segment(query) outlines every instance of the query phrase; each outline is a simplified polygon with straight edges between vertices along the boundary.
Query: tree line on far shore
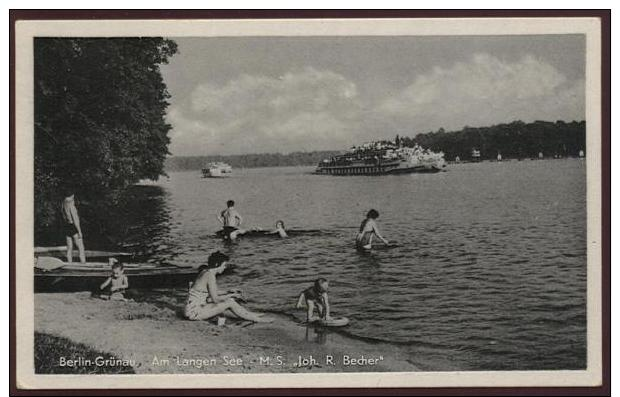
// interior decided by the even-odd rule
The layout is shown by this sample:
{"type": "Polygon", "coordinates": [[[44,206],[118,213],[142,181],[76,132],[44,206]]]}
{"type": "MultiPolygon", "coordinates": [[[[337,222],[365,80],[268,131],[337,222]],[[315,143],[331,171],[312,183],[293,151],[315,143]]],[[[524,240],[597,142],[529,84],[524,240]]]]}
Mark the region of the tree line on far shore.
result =
{"type": "Polygon", "coordinates": [[[500,124],[488,127],[466,127],[458,131],[447,132],[442,129],[432,132],[419,134],[414,137],[398,137],[395,139],[405,146],[412,146],[416,144],[434,151],[442,151],[447,161],[453,161],[457,156],[462,160],[468,160],[472,158],[472,150],[480,151],[480,159],[496,159],[499,153],[504,158],[537,158],[540,152],[546,157],[562,156],[560,157],[578,156],[582,149],[585,153],[586,135],[586,121],[574,121],[570,122],[558,121],[554,122],[544,121],[537,121],[530,123],[525,123],[521,121],[515,121],[510,123],[500,124]]]}
{"type": "MultiPolygon", "coordinates": [[[[531,123],[514,122],[495,125],[488,127],[464,127],[462,130],[447,132],[442,128],[435,132],[422,133],[413,137],[395,136],[396,143],[404,146],[411,147],[417,144],[437,152],[442,151],[447,161],[453,161],[457,156],[464,161],[472,159],[472,150],[480,151],[480,159],[495,159],[499,153],[504,158],[537,158],[542,151],[544,157],[563,156],[578,156],[581,150],[585,151],[586,123],[582,121],[563,122],[536,121],[531,123]]],[[[296,152],[287,154],[275,153],[249,154],[221,156],[173,156],[166,159],[165,171],[199,170],[210,162],[226,162],[234,168],[244,168],[290,166],[308,166],[318,164],[320,161],[343,153],[343,151],[314,151],[310,152],[296,152]]]]}
{"type": "Polygon", "coordinates": [[[342,153],[342,151],[313,151],[311,152],[294,152],[286,154],[276,153],[249,154],[221,156],[176,156],[170,157],[166,160],[165,167],[166,171],[198,170],[204,167],[211,162],[224,162],[230,165],[234,168],[249,168],[268,167],[291,166],[303,166],[316,165],[322,160],[342,153]]]}

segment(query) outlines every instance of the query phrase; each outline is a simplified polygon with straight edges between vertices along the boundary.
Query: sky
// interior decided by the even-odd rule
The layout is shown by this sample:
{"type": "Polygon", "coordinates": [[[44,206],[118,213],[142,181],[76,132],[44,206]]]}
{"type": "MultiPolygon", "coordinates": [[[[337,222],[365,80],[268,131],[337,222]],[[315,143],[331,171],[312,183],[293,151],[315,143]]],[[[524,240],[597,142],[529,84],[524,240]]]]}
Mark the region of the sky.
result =
{"type": "Polygon", "coordinates": [[[585,36],[579,35],[511,36],[286,37],[174,38],[180,50],[161,70],[171,96],[166,120],[172,125],[170,151],[174,155],[218,155],[326,150],[340,150],[371,140],[390,139],[397,135],[410,136],[443,128],[448,131],[520,120],[527,122],[538,120],[585,120],[585,36]]]}

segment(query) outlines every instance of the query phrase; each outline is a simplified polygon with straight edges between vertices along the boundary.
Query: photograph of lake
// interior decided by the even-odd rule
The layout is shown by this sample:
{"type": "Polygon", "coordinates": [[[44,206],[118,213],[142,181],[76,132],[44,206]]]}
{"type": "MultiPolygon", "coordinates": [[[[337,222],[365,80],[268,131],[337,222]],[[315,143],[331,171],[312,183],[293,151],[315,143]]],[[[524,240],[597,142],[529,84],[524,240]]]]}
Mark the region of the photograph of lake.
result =
{"type": "Polygon", "coordinates": [[[592,368],[589,354],[588,293],[589,284],[588,205],[592,161],[590,120],[586,114],[586,33],[567,34],[243,36],[34,37],[33,273],[33,333],[34,374],[132,375],[205,374],[281,374],[524,371],[586,371],[592,368]]]}
{"type": "MultiPolygon", "coordinates": [[[[220,250],[235,259],[235,272],[223,278],[224,285],[244,285],[249,308],[281,314],[285,319],[304,320],[293,304],[298,292],[320,275],[330,279],[333,312],[351,318],[352,324],[338,333],[353,339],[391,344],[422,370],[477,370],[582,369],[586,363],[586,329],[585,162],[577,159],[472,163],[452,165],[447,173],[376,176],[326,177],[312,174],[311,167],[280,167],[237,170],[229,179],[200,178],[197,172],[175,172],[157,183],[132,187],[117,213],[108,214],[122,220],[116,227],[125,233],[117,249],[131,252],[151,263],[190,267],[204,263],[211,251],[220,250]],[[237,243],[225,244],[215,234],[218,229],[212,209],[220,207],[230,197],[240,197],[236,205],[248,224],[268,228],[281,218],[291,230],[301,231],[284,240],[266,237],[239,239],[237,243]],[[382,208],[380,220],[386,237],[400,244],[392,249],[366,253],[352,248],[358,226],[353,220],[363,216],[367,206],[382,208]]],[[[182,307],[187,296],[187,287],[137,291],[136,301],[164,308],[182,307]]]]}
{"type": "MultiPolygon", "coordinates": [[[[250,307],[298,316],[291,306],[296,294],[319,274],[330,279],[334,312],[354,318],[356,323],[342,332],[350,336],[388,342],[402,347],[419,367],[440,370],[580,369],[586,364],[585,163],[577,158],[552,161],[518,161],[454,165],[445,173],[398,176],[337,178],[311,175],[313,168],[293,167],[240,170],[227,180],[205,179],[197,182],[196,172],[177,172],[137,197],[131,210],[137,220],[149,219],[148,223],[126,224],[131,230],[127,249],[136,250],[156,262],[188,266],[205,261],[206,253],[220,249],[235,259],[236,269],[229,283],[243,285],[250,298],[250,307]],[[220,206],[230,197],[243,197],[236,204],[248,224],[269,227],[281,218],[290,229],[312,230],[284,241],[264,238],[250,238],[222,247],[208,209],[220,206]],[[359,225],[342,220],[360,218],[368,206],[383,209],[380,219],[385,235],[400,245],[389,250],[362,254],[350,248],[359,225]]],[[[184,288],[173,294],[157,292],[158,299],[181,304],[187,292],[184,288]]]]}

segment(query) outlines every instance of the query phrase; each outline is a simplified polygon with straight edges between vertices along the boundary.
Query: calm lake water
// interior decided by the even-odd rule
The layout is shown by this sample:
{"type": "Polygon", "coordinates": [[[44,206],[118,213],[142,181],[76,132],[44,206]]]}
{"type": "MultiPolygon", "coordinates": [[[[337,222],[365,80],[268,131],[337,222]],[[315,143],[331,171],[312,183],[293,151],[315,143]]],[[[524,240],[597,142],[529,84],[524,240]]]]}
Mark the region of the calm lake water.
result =
{"type": "MultiPolygon", "coordinates": [[[[293,310],[297,295],[320,275],[330,280],[333,314],[349,317],[353,323],[344,331],[353,335],[399,344],[422,369],[499,370],[538,369],[581,369],[586,367],[586,181],[585,162],[575,159],[450,165],[445,173],[374,177],[338,177],[310,175],[313,168],[276,168],[237,170],[227,179],[202,179],[199,171],[176,173],[152,186],[137,187],[125,224],[122,248],[143,254],[149,261],[198,267],[214,249],[228,253],[237,267],[235,273],[222,279],[224,285],[238,284],[246,293],[251,308],[303,315],[293,310]],[[281,218],[289,228],[311,231],[283,240],[267,238],[246,238],[231,246],[212,236],[220,228],[216,216],[228,199],[235,199],[246,226],[270,227],[281,218]],[[370,207],[380,211],[378,223],[387,238],[400,244],[397,248],[365,254],[357,253],[353,243],[357,228],[370,207]]],[[[174,297],[173,304],[182,305],[186,290],[160,292],[174,297]]]]}

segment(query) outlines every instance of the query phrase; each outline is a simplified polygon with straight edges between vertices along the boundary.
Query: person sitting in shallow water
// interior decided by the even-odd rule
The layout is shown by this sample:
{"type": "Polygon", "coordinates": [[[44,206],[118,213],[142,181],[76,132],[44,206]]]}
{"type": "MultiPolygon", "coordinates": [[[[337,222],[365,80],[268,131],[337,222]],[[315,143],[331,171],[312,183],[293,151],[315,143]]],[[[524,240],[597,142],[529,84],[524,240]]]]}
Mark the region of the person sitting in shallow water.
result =
{"type": "Polygon", "coordinates": [[[189,295],[184,310],[185,317],[191,320],[204,320],[212,318],[222,314],[233,313],[236,317],[253,322],[272,322],[270,318],[250,311],[242,307],[235,299],[242,299],[242,293],[238,290],[220,293],[218,289],[216,277],[224,272],[228,264],[229,257],[223,254],[218,251],[210,255],[206,264],[199,267],[199,273],[189,290],[189,295]]]}
{"type": "Polygon", "coordinates": [[[297,303],[296,308],[301,309],[305,303],[307,307],[307,322],[309,323],[322,320],[331,320],[330,312],[330,308],[328,296],[329,282],[324,278],[320,278],[315,281],[313,286],[309,287],[300,294],[297,303]],[[318,313],[318,317],[315,313],[315,308],[318,313]]]}
{"type": "Polygon", "coordinates": [[[234,241],[239,237],[247,234],[264,235],[277,235],[282,238],[288,238],[283,220],[278,220],[275,225],[275,229],[270,231],[266,231],[259,227],[248,229],[236,229],[228,234],[224,231],[220,231],[216,234],[223,237],[225,241],[226,240],[234,241]]]}
{"type": "Polygon", "coordinates": [[[239,237],[248,234],[259,233],[263,234],[265,233],[263,229],[258,227],[253,228],[245,229],[236,228],[232,231],[222,230],[216,232],[216,235],[222,237],[226,241],[235,241],[239,237]]]}
{"type": "Polygon", "coordinates": [[[360,224],[359,232],[356,237],[356,248],[360,250],[368,250],[372,249],[372,243],[375,236],[382,241],[385,245],[389,245],[389,241],[384,238],[380,233],[377,225],[376,220],[379,216],[378,211],[372,209],[367,212],[366,219],[360,224]]]}

